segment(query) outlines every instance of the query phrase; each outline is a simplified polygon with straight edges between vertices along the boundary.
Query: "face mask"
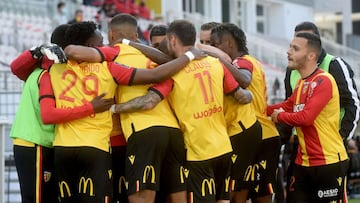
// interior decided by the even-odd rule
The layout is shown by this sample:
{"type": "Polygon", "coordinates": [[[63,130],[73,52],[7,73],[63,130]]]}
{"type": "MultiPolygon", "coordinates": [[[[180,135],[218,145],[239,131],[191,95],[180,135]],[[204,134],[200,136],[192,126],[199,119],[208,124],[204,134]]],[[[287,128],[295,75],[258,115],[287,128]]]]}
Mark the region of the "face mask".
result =
{"type": "Polygon", "coordinates": [[[67,9],[64,7],[60,9],[60,13],[64,15],[67,15],[67,9]]]}

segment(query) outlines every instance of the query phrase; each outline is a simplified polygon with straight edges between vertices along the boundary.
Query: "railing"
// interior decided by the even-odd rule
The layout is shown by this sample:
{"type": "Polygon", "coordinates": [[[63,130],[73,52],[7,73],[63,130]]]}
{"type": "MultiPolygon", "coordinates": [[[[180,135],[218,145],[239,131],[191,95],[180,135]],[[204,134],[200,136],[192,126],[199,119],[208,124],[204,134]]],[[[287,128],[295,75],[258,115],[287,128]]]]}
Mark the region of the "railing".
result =
{"type": "Polygon", "coordinates": [[[8,124],[8,120],[4,117],[0,117],[0,145],[1,143],[0,152],[0,202],[5,202],[4,198],[5,196],[5,175],[4,176],[5,168],[5,135],[6,137],[5,129],[8,124]]]}

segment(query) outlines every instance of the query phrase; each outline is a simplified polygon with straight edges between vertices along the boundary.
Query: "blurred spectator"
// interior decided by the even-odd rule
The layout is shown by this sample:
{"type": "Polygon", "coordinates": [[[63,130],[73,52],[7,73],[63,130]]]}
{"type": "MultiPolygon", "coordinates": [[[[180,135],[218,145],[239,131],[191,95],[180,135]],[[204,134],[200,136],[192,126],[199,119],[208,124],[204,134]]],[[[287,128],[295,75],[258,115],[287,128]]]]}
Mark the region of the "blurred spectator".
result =
{"type": "Polygon", "coordinates": [[[83,5],[92,5],[93,0],[83,0],[83,5]]]}
{"type": "Polygon", "coordinates": [[[353,179],[360,178],[360,164],[359,145],[359,136],[355,136],[355,137],[347,141],[347,148],[350,160],[348,176],[349,180],[353,179]]]}
{"type": "Polygon", "coordinates": [[[67,13],[66,4],[63,2],[59,2],[57,5],[57,10],[55,14],[53,19],[54,25],[55,26],[57,26],[61,24],[66,24],[68,21],[67,17],[67,13]]]}
{"type": "Polygon", "coordinates": [[[150,30],[151,30],[153,26],[154,25],[150,23],[147,28],[147,29],[143,31],[144,39],[145,37],[146,41],[150,42],[150,30]]]}
{"type": "Polygon", "coordinates": [[[279,89],[280,91],[280,83],[278,78],[276,76],[274,83],[273,84],[273,88],[272,86],[273,90],[273,96],[277,96],[278,94],[279,89]]]}
{"type": "Polygon", "coordinates": [[[116,7],[117,12],[122,13],[130,13],[130,9],[128,0],[115,0],[113,1],[116,7]]]}
{"type": "Polygon", "coordinates": [[[135,1],[136,0],[127,0],[130,1],[128,5],[129,5],[130,10],[130,14],[134,16],[138,16],[139,14],[139,8],[135,1]]]}
{"type": "Polygon", "coordinates": [[[150,10],[146,7],[145,2],[146,1],[142,0],[139,7],[139,15],[140,17],[145,19],[150,20],[150,10]]]}
{"type": "Polygon", "coordinates": [[[148,42],[143,34],[143,32],[139,26],[137,28],[138,36],[138,40],[139,42],[144,44],[149,45],[149,42],[148,42]]]}
{"type": "Polygon", "coordinates": [[[102,5],[102,10],[104,13],[106,17],[110,17],[111,18],[117,14],[119,13],[117,12],[115,4],[112,2],[104,2],[103,7],[102,5]]]}
{"type": "Polygon", "coordinates": [[[78,8],[75,12],[75,15],[73,19],[68,22],[69,24],[73,24],[78,22],[82,22],[83,20],[83,10],[79,9],[78,8]]]}

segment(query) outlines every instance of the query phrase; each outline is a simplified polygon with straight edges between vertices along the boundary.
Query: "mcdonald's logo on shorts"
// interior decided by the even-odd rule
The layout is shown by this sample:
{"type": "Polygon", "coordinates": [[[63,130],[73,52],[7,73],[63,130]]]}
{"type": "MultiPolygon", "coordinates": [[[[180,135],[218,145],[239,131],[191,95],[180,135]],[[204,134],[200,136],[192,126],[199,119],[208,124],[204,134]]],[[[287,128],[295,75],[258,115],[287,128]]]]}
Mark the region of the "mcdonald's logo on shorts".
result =
{"type": "Polygon", "coordinates": [[[65,181],[62,181],[58,183],[60,192],[60,197],[63,198],[65,197],[64,190],[64,188],[67,195],[67,197],[71,197],[71,193],[68,185],[65,181]]]}
{"type": "Polygon", "coordinates": [[[205,187],[209,188],[208,189],[209,194],[212,195],[216,193],[215,188],[215,183],[213,178],[209,178],[211,179],[203,179],[201,188],[202,192],[202,195],[204,198],[205,194],[205,187]]]}
{"type": "Polygon", "coordinates": [[[143,177],[143,183],[146,183],[150,176],[148,175],[151,175],[151,183],[155,183],[155,170],[153,166],[149,165],[147,165],[144,170],[143,177]]]}
{"type": "Polygon", "coordinates": [[[256,175],[254,174],[258,174],[256,176],[258,176],[259,165],[258,164],[254,164],[253,166],[251,165],[250,164],[246,170],[244,177],[244,181],[254,181],[260,178],[254,176],[256,175]]]}
{"type": "Polygon", "coordinates": [[[82,194],[86,194],[88,186],[89,184],[89,196],[94,196],[93,186],[93,182],[91,178],[84,179],[86,178],[82,177],[81,176],[79,183],[79,194],[84,193],[82,194]]]}

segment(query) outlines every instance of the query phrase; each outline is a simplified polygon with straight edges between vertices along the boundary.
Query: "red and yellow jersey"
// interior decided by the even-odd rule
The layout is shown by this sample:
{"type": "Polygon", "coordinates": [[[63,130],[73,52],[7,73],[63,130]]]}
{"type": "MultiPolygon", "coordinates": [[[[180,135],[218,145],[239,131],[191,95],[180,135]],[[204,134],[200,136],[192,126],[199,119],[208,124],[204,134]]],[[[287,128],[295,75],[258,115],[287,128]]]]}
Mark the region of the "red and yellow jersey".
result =
{"type": "MultiPolygon", "coordinates": [[[[148,128],[152,126],[165,126],[170,127],[179,128],[178,123],[166,99],[164,99],[154,108],[150,110],[137,112],[127,113],[120,113],[120,119],[122,127],[126,140],[129,138],[132,133],[148,128]]],[[[119,44],[115,46],[119,46],[121,51],[119,56],[115,60],[115,62],[129,66],[141,68],[153,68],[157,65],[146,57],[138,50],[128,45],[123,44],[119,44]]],[[[123,86],[119,86],[116,96],[116,102],[121,103],[126,102],[134,98],[145,95],[151,85],[152,84],[147,85],[123,86]]]]}
{"type": "Polygon", "coordinates": [[[264,71],[259,61],[258,61],[253,57],[249,55],[245,55],[237,58],[233,61],[233,65],[237,66],[239,68],[246,69],[250,71],[252,75],[252,79],[250,84],[247,89],[251,91],[253,95],[253,100],[251,104],[254,108],[256,112],[256,115],[262,127],[262,140],[273,137],[280,136],[274,124],[269,118],[266,114],[267,103],[267,99],[266,80],[264,71]]]}
{"type": "Polygon", "coordinates": [[[339,120],[340,108],[338,88],[335,81],[331,75],[319,69],[317,69],[313,74],[306,78],[299,80],[293,94],[287,100],[282,103],[270,106],[268,109],[268,114],[271,114],[273,110],[281,107],[286,111],[278,114],[278,121],[283,122],[296,127],[299,144],[298,152],[295,163],[304,166],[320,166],[339,162],[348,159],[347,153],[344,146],[343,141],[339,132],[339,120]]]}
{"type": "Polygon", "coordinates": [[[181,129],[184,133],[184,138],[187,151],[187,160],[192,161],[199,161],[211,159],[232,151],[230,140],[227,133],[225,120],[223,110],[224,93],[230,93],[234,91],[238,88],[238,84],[225,67],[216,59],[212,57],[205,57],[204,59],[192,61],[183,69],[169,80],[153,87],[152,89],[164,98],[169,94],[169,102],[173,109],[179,121],[181,129]]]}
{"type": "MultiPolygon", "coordinates": [[[[103,93],[106,93],[106,98],[113,98],[114,96],[117,85],[107,66],[106,62],[102,63],[77,63],[69,60],[67,64],[54,64],[50,70],[51,80],[53,87],[57,108],[70,108],[82,105],[89,102],[95,97],[103,93]]],[[[106,111],[101,113],[100,113],[80,119],[64,123],[57,124],[55,130],[54,146],[88,146],[97,148],[105,151],[109,151],[109,141],[112,128],[112,116],[110,111],[106,111]]]]}

